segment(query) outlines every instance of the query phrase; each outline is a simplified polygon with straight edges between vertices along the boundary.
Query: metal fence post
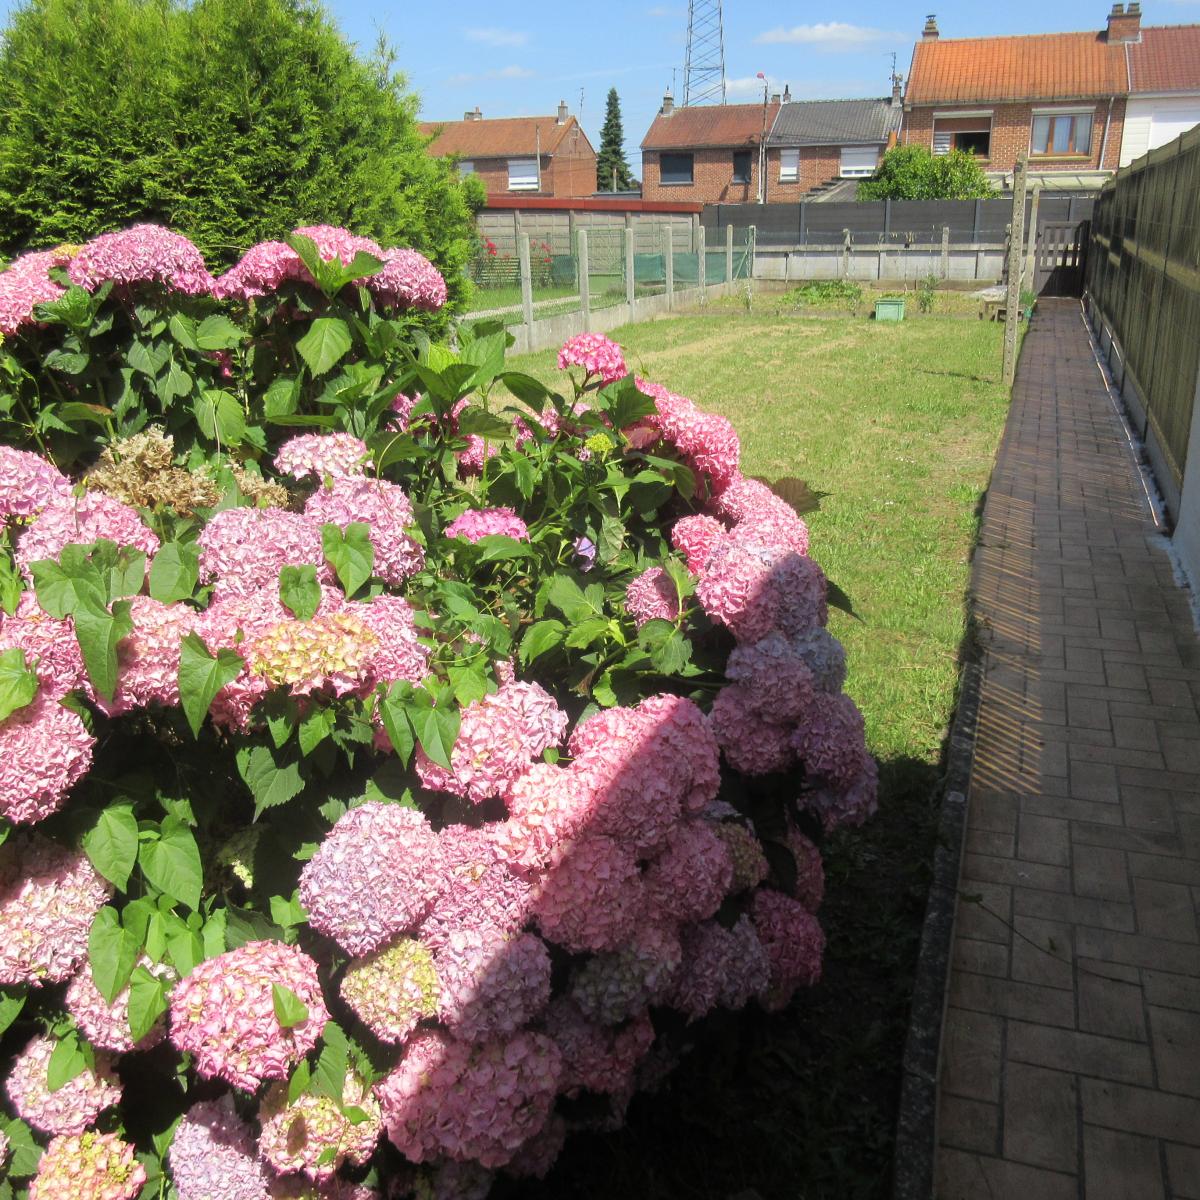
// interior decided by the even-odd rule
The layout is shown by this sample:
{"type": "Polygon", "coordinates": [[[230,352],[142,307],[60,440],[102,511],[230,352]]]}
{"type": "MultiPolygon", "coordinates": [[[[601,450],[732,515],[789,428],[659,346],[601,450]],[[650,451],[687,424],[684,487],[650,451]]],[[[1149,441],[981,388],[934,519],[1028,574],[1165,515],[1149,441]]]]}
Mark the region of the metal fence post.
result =
{"type": "Polygon", "coordinates": [[[583,327],[584,332],[590,331],[590,289],[589,270],[588,237],[586,229],[580,229],[577,236],[578,252],[579,290],[583,327]]]}
{"type": "Polygon", "coordinates": [[[669,223],[666,227],[665,262],[665,282],[668,310],[674,309],[674,273],[673,250],[673,226],[669,223]]]}
{"type": "Polygon", "coordinates": [[[626,300],[631,310],[630,316],[632,317],[632,309],[635,299],[635,231],[631,222],[626,227],[624,233],[625,280],[626,300]]]}
{"type": "Polygon", "coordinates": [[[949,279],[949,248],[950,230],[949,226],[944,225],[942,230],[941,251],[941,276],[943,280],[949,279]]]}
{"type": "Polygon", "coordinates": [[[734,235],[733,225],[726,226],[725,267],[725,281],[727,285],[733,281],[734,273],[733,257],[734,235]]]}
{"type": "Polygon", "coordinates": [[[706,303],[706,232],[704,226],[700,224],[697,231],[698,286],[700,291],[700,304],[706,303]]]}
{"type": "Polygon", "coordinates": [[[528,236],[522,236],[519,243],[519,255],[520,281],[524,324],[531,328],[533,321],[533,300],[530,245],[530,240],[528,236]]]}

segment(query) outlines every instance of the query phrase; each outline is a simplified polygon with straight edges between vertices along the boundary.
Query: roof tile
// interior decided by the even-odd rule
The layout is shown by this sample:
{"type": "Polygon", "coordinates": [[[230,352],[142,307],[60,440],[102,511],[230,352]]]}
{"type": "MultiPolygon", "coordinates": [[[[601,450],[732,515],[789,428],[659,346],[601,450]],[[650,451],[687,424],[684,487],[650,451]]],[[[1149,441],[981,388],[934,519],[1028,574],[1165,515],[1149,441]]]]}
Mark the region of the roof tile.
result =
{"type": "Polygon", "coordinates": [[[769,143],[774,146],[828,145],[884,143],[900,123],[901,109],[886,99],[827,100],[791,102],[782,106],[770,134],[769,143]]]}
{"type": "MultiPolygon", "coordinates": [[[[643,148],[649,150],[700,147],[753,146],[759,144],[764,128],[764,104],[714,105],[677,107],[669,116],[658,114],[641,144],[643,148]]],[[[777,101],[766,106],[765,128],[769,130],[779,109],[777,101]]]]}
{"type": "Polygon", "coordinates": [[[1132,93],[1181,92],[1200,91],[1200,24],[1165,27],[1151,27],[1142,29],[1142,41],[1128,44],[1132,93]]]}
{"type": "Polygon", "coordinates": [[[560,125],[554,115],[420,123],[422,134],[435,137],[428,149],[435,156],[455,155],[466,158],[508,157],[518,155],[533,156],[540,143],[541,154],[554,154],[570,133],[581,137],[590,149],[590,143],[573,115],[560,125]]]}

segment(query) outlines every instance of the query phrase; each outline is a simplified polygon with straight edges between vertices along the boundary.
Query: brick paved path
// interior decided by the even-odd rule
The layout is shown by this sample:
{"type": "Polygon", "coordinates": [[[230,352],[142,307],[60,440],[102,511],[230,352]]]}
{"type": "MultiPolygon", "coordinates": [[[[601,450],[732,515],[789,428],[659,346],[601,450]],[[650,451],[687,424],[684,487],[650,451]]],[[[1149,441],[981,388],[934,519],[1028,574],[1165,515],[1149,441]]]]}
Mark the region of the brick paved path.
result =
{"type": "Polygon", "coordinates": [[[1185,595],[1176,585],[1120,427],[1091,354],[1078,304],[1043,305],[1024,346],[1011,412],[987,501],[974,580],[985,663],[940,1081],[938,1181],[939,1200],[1200,1197],[1200,716],[1200,649],[1185,595]]]}

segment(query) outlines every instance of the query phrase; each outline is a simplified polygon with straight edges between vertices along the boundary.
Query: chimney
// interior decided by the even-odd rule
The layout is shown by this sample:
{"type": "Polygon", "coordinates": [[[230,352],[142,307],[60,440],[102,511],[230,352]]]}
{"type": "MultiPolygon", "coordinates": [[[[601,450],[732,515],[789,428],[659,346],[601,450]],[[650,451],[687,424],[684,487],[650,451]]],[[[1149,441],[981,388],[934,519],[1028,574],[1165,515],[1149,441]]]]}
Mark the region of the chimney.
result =
{"type": "Polygon", "coordinates": [[[480,107],[477,105],[474,110],[469,110],[464,113],[464,121],[477,121],[482,119],[482,113],[480,107]]]}
{"type": "Polygon", "coordinates": [[[922,33],[922,40],[936,40],[939,36],[939,31],[936,20],[936,14],[928,14],[922,33]]]}
{"type": "Polygon", "coordinates": [[[782,100],[784,104],[790,103],[792,98],[790,91],[790,85],[785,84],[785,88],[783,93],[782,100]]]}
{"type": "Polygon", "coordinates": [[[778,93],[772,93],[770,99],[772,104],[777,105],[781,103],[781,95],[778,93]]]}
{"type": "Polygon", "coordinates": [[[1107,19],[1107,40],[1111,43],[1137,42],[1141,40],[1141,32],[1140,28],[1141,14],[1140,3],[1134,2],[1126,6],[1120,3],[1114,3],[1107,19]]]}
{"type": "Polygon", "coordinates": [[[564,100],[560,100],[558,107],[557,120],[557,125],[562,125],[567,122],[569,114],[568,106],[564,100]]]}
{"type": "Polygon", "coordinates": [[[892,74],[892,83],[891,107],[898,108],[902,106],[902,88],[903,76],[896,74],[892,74]]]}
{"type": "Polygon", "coordinates": [[[674,105],[673,97],[671,92],[667,91],[664,95],[661,109],[659,114],[667,118],[673,113],[674,105]]]}

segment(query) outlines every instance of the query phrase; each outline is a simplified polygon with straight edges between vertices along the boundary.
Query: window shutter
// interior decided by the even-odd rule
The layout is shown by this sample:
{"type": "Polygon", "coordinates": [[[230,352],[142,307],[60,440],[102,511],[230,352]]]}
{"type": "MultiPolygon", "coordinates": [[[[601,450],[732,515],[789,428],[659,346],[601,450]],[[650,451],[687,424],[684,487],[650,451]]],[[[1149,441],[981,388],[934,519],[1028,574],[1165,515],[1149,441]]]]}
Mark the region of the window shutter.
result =
{"type": "Polygon", "coordinates": [[[538,167],[536,159],[508,159],[509,181],[509,190],[538,190],[538,167]]]}
{"type": "Polygon", "coordinates": [[[780,156],[780,182],[793,182],[798,180],[799,172],[799,148],[782,149],[780,156]]]}
{"type": "Polygon", "coordinates": [[[944,155],[949,153],[952,148],[952,140],[953,136],[951,132],[944,132],[938,131],[935,127],[933,138],[933,151],[934,155],[944,155]]]}
{"type": "Polygon", "coordinates": [[[844,146],[841,151],[841,169],[840,173],[842,177],[866,177],[872,175],[876,168],[878,160],[878,151],[875,145],[869,146],[844,146]]]}

